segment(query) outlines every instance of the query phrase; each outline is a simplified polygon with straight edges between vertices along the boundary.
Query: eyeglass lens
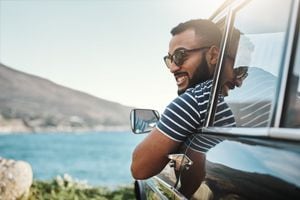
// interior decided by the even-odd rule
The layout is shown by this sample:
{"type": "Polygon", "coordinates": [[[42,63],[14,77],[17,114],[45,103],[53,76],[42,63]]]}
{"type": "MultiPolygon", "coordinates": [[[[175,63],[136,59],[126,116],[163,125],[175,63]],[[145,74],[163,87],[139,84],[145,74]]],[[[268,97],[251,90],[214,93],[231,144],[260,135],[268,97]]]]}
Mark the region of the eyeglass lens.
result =
{"type": "Polygon", "coordinates": [[[171,67],[171,63],[174,62],[177,66],[181,67],[180,66],[184,63],[186,55],[185,51],[181,49],[182,50],[175,51],[173,55],[169,55],[164,57],[165,64],[166,64],[169,69],[171,67]]]}

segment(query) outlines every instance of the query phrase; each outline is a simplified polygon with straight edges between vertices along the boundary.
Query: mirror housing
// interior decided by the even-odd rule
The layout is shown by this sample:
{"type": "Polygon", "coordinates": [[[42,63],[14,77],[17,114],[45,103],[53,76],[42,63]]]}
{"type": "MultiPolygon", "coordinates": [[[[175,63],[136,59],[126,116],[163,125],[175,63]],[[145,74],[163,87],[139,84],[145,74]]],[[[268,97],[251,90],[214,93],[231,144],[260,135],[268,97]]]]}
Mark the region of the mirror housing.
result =
{"type": "Polygon", "coordinates": [[[159,112],[155,110],[147,109],[132,109],[130,115],[131,128],[133,132],[133,133],[138,134],[146,133],[151,131],[154,128],[160,117],[159,116],[159,112]]]}

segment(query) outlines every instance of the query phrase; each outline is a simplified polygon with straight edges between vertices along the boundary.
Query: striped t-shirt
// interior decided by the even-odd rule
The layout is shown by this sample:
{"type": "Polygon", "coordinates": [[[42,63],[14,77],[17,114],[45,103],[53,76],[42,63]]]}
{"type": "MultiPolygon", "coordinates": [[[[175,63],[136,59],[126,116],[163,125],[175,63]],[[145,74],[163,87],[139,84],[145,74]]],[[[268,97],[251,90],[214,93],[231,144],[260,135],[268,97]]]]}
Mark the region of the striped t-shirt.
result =
{"type": "MultiPolygon", "coordinates": [[[[210,80],[199,84],[192,88],[187,89],[184,93],[176,98],[167,106],[158,123],[157,128],[164,134],[173,140],[180,142],[192,143],[198,141],[197,144],[192,144],[191,147],[195,146],[200,146],[198,151],[205,152],[209,149],[206,145],[207,141],[201,146],[202,137],[206,140],[203,136],[197,136],[198,140],[192,137],[194,133],[198,133],[203,126],[205,118],[207,111],[208,103],[210,96],[210,92],[212,85],[212,81],[210,80]],[[201,149],[204,145],[207,150],[201,149]]],[[[235,126],[235,121],[232,112],[228,106],[225,102],[223,96],[219,96],[217,108],[215,116],[214,126],[221,126],[230,127],[235,126]]],[[[212,147],[215,145],[214,141],[213,143],[214,145],[208,145],[212,147]]]]}

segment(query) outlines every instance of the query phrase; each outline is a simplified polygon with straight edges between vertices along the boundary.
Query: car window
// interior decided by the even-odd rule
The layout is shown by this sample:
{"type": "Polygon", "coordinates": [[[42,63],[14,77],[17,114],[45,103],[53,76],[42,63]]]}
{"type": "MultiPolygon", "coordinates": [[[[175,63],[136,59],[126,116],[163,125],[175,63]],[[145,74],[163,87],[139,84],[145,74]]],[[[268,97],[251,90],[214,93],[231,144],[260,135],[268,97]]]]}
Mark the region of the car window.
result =
{"type": "Polygon", "coordinates": [[[223,63],[222,75],[223,79],[220,81],[222,92],[225,96],[225,101],[229,106],[235,117],[237,127],[266,127],[270,124],[272,107],[274,106],[277,85],[279,80],[281,66],[283,61],[283,57],[285,50],[285,41],[289,20],[288,16],[291,8],[291,1],[271,0],[253,0],[245,7],[234,12],[234,20],[232,32],[230,35],[227,51],[227,62],[223,63]],[[225,66],[229,64],[231,68],[225,66]]]}
{"type": "Polygon", "coordinates": [[[299,128],[300,126],[300,83],[299,79],[300,73],[300,41],[298,37],[297,52],[293,68],[289,79],[289,83],[287,87],[287,93],[288,91],[286,104],[287,108],[285,111],[285,117],[283,126],[289,128],[299,128]]]}

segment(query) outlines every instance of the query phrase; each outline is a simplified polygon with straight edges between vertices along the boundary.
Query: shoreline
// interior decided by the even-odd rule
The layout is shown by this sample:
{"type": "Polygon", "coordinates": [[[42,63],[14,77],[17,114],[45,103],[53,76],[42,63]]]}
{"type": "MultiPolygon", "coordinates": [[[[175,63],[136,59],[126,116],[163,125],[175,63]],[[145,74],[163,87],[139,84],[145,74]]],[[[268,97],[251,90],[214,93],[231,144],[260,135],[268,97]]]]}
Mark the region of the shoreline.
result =
{"type": "Polygon", "coordinates": [[[101,129],[99,126],[95,128],[84,128],[64,127],[58,127],[42,128],[38,127],[33,130],[23,129],[15,129],[8,127],[0,127],[0,135],[21,134],[19,135],[26,134],[37,134],[37,133],[41,134],[45,133],[55,134],[59,134],[63,133],[68,134],[87,134],[91,132],[131,132],[131,130],[129,126],[101,126],[101,129]]]}

